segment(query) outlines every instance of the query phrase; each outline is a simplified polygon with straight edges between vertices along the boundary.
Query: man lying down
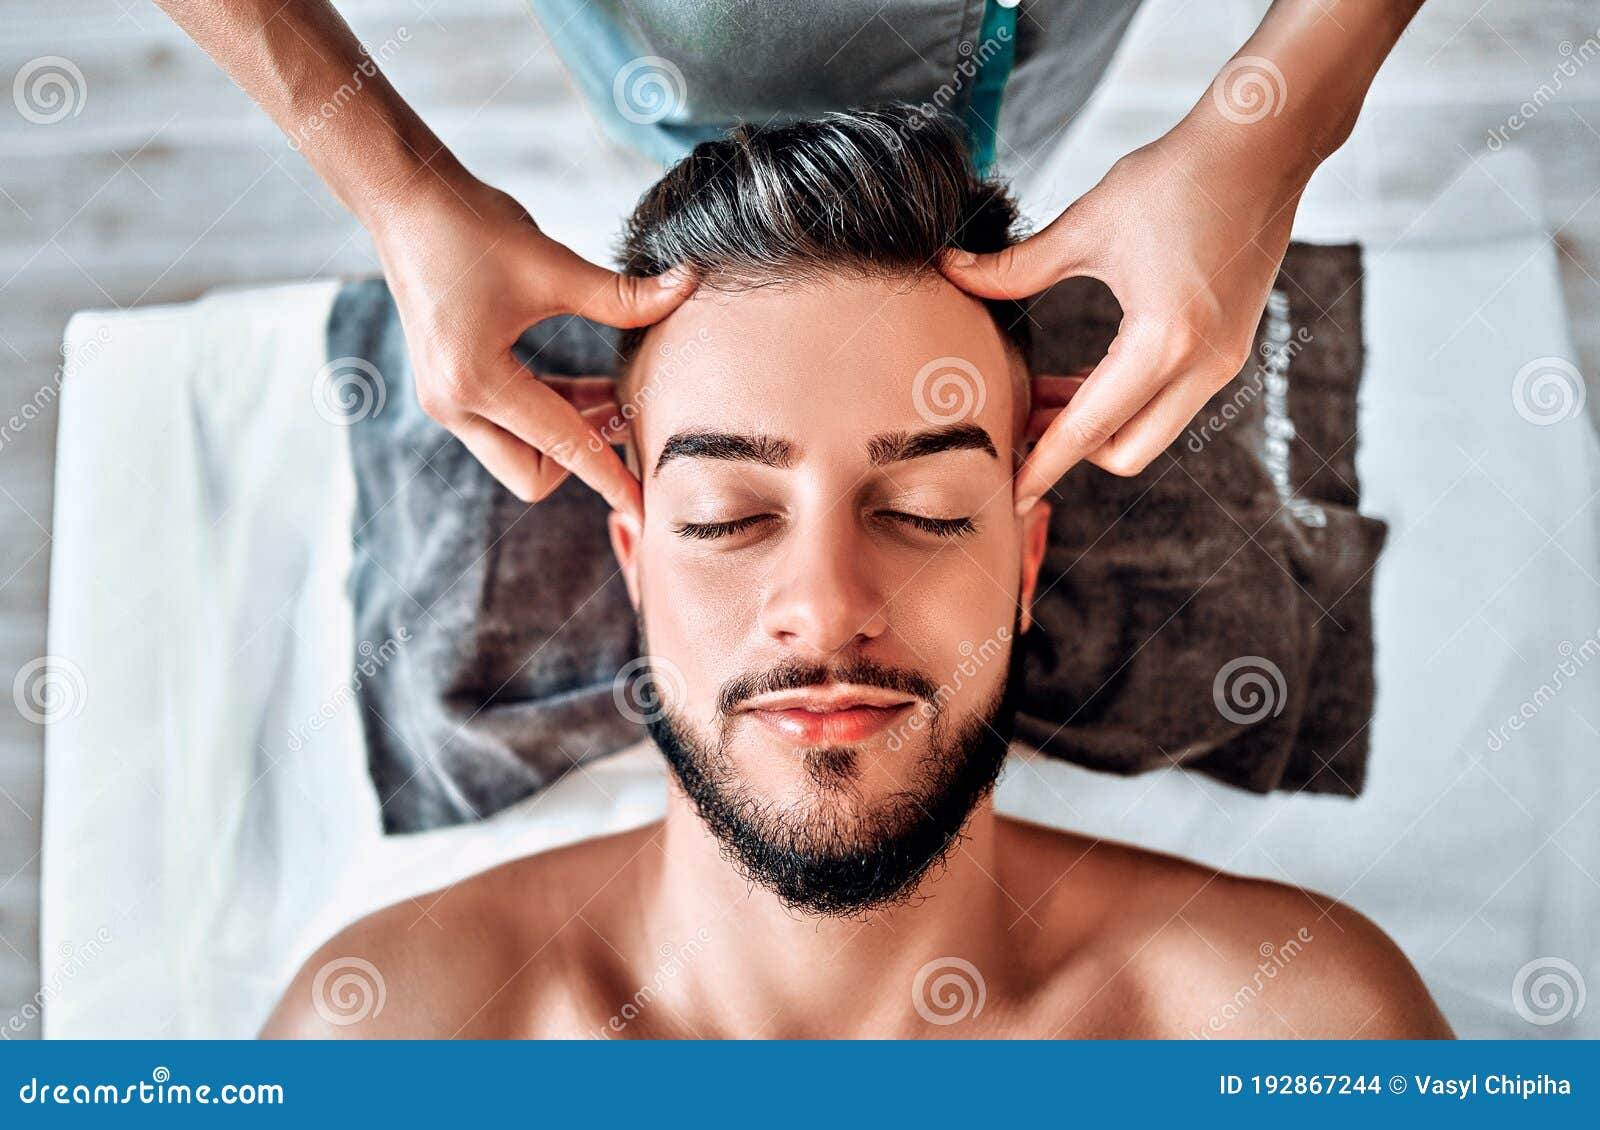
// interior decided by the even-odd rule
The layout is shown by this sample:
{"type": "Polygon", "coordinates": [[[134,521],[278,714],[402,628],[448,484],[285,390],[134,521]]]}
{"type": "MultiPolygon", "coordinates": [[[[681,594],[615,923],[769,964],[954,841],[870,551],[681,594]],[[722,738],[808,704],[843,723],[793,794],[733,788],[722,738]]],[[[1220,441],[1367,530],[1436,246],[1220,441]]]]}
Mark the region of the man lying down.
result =
{"type": "Polygon", "coordinates": [[[356,922],[310,958],[266,1025],[265,1036],[587,1037],[1447,1037],[1450,1031],[1410,963],[1376,925],[1330,898],[996,815],[990,797],[1012,733],[1016,656],[1046,544],[1047,502],[1015,515],[1010,480],[1026,445],[1031,406],[1019,311],[968,297],[936,272],[944,247],[991,252],[1012,242],[1015,208],[1001,187],[975,179],[958,133],[892,110],[853,113],[780,128],[744,130],[696,150],[647,193],[627,228],[626,270],[648,276],[685,263],[702,279],[695,296],[663,322],[626,338],[618,401],[633,407],[628,459],[644,485],[644,522],[613,512],[609,530],[663,705],[648,727],[673,772],[662,822],[522,859],[356,922]],[[357,1025],[328,1024],[313,1000],[317,970],[351,956],[371,962],[385,979],[385,1007],[357,1025]],[[950,377],[968,382],[958,402],[936,386],[950,377]]]}

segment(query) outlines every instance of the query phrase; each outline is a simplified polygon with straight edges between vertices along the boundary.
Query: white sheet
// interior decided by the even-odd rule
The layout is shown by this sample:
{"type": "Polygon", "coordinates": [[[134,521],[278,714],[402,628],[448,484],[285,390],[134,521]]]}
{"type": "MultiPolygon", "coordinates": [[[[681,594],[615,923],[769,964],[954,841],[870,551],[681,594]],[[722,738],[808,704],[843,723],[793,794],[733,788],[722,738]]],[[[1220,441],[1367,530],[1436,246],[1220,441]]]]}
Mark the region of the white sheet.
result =
{"type": "MultiPolygon", "coordinates": [[[[516,809],[480,825],[401,839],[382,839],[352,712],[337,708],[319,731],[305,723],[342,701],[352,643],[344,588],[352,494],[342,430],[309,411],[332,284],[213,296],[188,306],[74,318],[68,343],[107,342],[80,352],[62,391],[50,647],[84,672],[85,709],[48,733],[43,892],[47,1036],[250,1035],[306,953],[347,919],[516,854],[645,821],[660,811],[663,794],[658,760],[645,749],[591,766],[516,809]]],[[[1557,957],[1594,976],[1600,915],[1600,661],[1589,663],[1497,750],[1486,733],[1536,698],[1564,656],[1600,631],[1594,437],[1582,417],[1540,428],[1518,416],[1510,399],[1514,374],[1537,357],[1572,357],[1551,246],[1532,220],[1538,196],[1529,165],[1509,151],[1468,171],[1396,246],[1368,250],[1368,363],[1360,461],[1368,510],[1392,522],[1376,588],[1379,696],[1369,790],[1358,802],[1301,796],[1260,799],[1178,772],[1119,780],[1028,757],[1014,758],[999,795],[1007,811],[1318,888],[1364,910],[1400,940],[1462,1035],[1597,1036],[1597,1009],[1544,1026],[1521,1018],[1511,986],[1526,963],[1557,957]]]]}

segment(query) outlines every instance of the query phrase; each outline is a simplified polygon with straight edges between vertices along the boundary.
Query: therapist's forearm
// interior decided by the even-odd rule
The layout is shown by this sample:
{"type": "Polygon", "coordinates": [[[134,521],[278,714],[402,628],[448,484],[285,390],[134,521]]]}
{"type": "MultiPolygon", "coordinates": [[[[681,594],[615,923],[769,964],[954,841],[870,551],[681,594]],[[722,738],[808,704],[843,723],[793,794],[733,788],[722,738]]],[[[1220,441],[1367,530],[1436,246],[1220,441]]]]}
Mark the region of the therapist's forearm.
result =
{"type": "Polygon", "coordinates": [[[370,228],[396,203],[421,190],[451,184],[465,174],[456,160],[382,75],[345,22],[326,0],[155,0],[158,5],[273,118],[343,204],[370,228]]]}
{"type": "MultiPolygon", "coordinates": [[[[1259,151],[1272,154],[1286,179],[1303,183],[1320,163],[1345,142],[1353,128],[1373,78],[1424,0],[1275,0],[1257,30],[1239,50],[1217,81],[1221,84],[1250,70],[1253,60],[1266,60],[1281,74],[1281,84],[1268,72],[1257,92],[1273,101],[1273,111],[1250,121],[1250,139],[1259,151]]],[[[1212,121],[1222,116],[1218,103],[1227,93],[1213,88],[1202,97],[1189,117],[1212,121]]]]}

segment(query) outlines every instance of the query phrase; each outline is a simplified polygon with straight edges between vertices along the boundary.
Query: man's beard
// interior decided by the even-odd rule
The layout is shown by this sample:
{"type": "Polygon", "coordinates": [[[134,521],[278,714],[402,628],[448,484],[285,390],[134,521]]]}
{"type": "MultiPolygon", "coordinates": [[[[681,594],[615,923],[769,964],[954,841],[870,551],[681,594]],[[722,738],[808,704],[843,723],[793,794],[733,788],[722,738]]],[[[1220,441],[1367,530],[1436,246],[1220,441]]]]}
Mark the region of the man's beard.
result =
{"type": "Polygon", "coordinates": [[[986,706],[967,719],[950,720],[940,690],[916,673],[860,661],[834,667],[794,663],[728,683],[719,697],[720,734],[714,744],[701,741],[670,707],[650,713],[646,724],[683,790],[722,847],[723,854],[746,878],[768,888],[789,908],[814,915],[849,916],[906,902],[915,896],[925,876],[947,858],[974,810],[992,792],[1015,731],[1016,689],[1023,650],[1013,630],[1006,678],[986,706]],[[921,726],[901,722],[898,733],[927,734],[927,753],[880,807],[845,813],[841,806],[852,797],[861,751],[847,745],[799,750],[815,793],[805,811],[780,811],[750,793],[727,751],[735,704],[761,693],[823,685],[832,681],[877,686],[916,695],[921,726]]]}

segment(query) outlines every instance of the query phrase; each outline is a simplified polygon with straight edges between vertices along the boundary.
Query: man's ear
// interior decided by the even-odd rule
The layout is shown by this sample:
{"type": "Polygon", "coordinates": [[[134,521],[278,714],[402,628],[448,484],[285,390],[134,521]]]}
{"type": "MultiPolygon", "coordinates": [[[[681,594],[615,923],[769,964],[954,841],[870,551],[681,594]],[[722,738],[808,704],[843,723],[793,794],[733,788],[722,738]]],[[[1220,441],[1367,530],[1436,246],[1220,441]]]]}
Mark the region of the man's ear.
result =
{"type": "Polygon", "coordinates": [[[1049,521],[1051,510],[1049,503],[1041,500],[1035,503],[1021,519],[1021,536],[1022,544],[1019,601],[1021,610],[1020,623],[1021,632],[1026,633],[1032,625],[1032,605],[1039,572],[1047,545],[1049,521]]]}
{"type": "Polygon", "coordinates": [[[624,578],[630,601],[637,612],[640,605],[638,586],[638,552],[643,532],[636,518],[614,510],[609,513],[607,521],[611,545],[624,578]]]}

